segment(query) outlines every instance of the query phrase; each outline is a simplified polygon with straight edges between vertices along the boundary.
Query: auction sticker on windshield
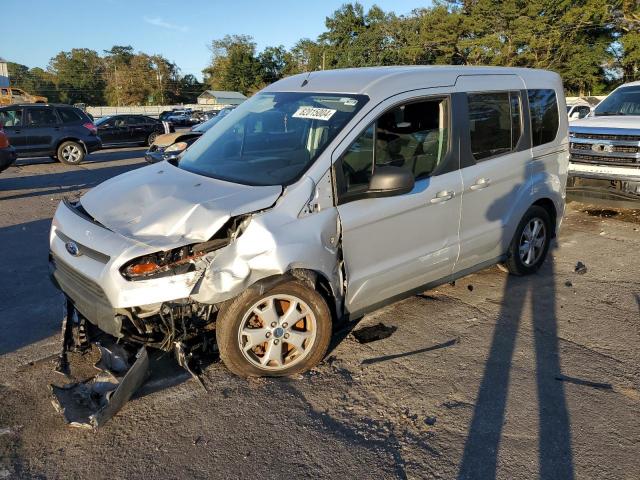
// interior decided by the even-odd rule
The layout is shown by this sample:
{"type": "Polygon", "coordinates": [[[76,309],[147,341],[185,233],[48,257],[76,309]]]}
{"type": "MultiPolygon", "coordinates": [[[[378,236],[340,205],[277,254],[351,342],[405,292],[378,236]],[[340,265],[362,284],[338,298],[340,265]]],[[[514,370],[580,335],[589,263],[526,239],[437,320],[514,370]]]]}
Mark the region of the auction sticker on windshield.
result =
{"type": "Polygon", "coordinates": [[[313,107],[308,107],[302,106],[291,116],[294,118],[298,118],[319,120],[328,121],[333,115],[337,111],[334,109],[321,108],[313,107]]]}

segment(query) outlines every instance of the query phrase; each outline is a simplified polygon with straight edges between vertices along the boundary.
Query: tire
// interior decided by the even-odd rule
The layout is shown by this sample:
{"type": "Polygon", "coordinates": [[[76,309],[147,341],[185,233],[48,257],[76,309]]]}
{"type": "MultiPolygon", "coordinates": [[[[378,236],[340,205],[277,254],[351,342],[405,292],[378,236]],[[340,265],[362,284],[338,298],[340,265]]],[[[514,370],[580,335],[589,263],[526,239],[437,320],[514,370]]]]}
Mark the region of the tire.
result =
{"type": "Polygon", "coordinates": [[[267,291],[261,293],[254,289],[249,289],[222,306],[216,322],[216,336],[221,358],[230,371],[242,377],[263,376],[284,376],[303,372],[317,365],[325,355],[331,339],[332,329],[332,318],[328,307],[322,296],[316,291],[295,280],[290,280],[276,285],[267,291]],[[288,318],[293,320],[287,323],[288,318]]]}
{"type": "Polygon", "coordinates": [[[156,132],[152,132],[148,137],[146,143],[146,145],[150,147],[158,136],[158,133],[156,132]]]}
{"type": "Polygon", "coordinates": [[[61,162],[68,165],[78,165],[83,161],[85,157],[85,153],[84,149],[82,145],[76,142],[72,141],[65,141],[58,147],[57,154],[57,159],[61,162]]]}
{"type": "Polygon", "coordinates": [[[508,257],[505,265],[511,274],[519,276],[535,273],[545,261],[550,246],[552,229],[551,221],[549,213],[544,208],[534,205],[529,208],[521,220],[512,239],[508,252],[508,257]],[[531,235],[533,235],[533,241],[531,241],[531,235]]]}

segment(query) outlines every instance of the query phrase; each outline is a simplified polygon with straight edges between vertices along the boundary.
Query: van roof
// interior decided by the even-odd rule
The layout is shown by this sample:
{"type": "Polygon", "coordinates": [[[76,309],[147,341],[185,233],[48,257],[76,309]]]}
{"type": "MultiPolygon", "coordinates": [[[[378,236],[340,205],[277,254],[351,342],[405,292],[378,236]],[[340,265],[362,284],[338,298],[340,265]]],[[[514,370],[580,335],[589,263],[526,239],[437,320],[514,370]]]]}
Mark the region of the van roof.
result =
{"type": "Polygon", "coordinates": [[[542,86],[561,86],[559,75],[553,72],[537,69],[501,67],[452,66],[390,66],[386,67],[371,67],[317,71],[290,76],[266,87],[265,91],[314,92],[364,94],[371,96],[380,95],[390,90],[401,91],[441,86],[450,86],[455,84],[457,78],[462,75],[518,75],[524,80],[525,84],[538,88],[542,86]],[[307,83],[303,86],[305,79],[307,83]]]}

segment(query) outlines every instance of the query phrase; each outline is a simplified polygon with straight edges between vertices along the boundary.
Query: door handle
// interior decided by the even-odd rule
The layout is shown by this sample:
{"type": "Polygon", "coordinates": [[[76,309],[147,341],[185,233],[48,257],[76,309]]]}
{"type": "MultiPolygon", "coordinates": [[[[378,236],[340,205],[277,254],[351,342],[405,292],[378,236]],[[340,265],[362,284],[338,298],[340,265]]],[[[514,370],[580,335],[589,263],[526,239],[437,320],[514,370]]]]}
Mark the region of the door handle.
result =
{"type": "Polygon", "coordinates": [[[490,180],[486,178],[480,178],[476,180],[474,184],[470,186],[470,190],[479,190],[488,187],[490,184],[490,180]]]}
{"type": "Polygon", "coordinates": [[[444,190],[439,192],[438,192],[435,197],[430,200],[430,203],[434,204],[446,202],[447,201],[454,197],[454,193],[449,191],[444,190]]]}

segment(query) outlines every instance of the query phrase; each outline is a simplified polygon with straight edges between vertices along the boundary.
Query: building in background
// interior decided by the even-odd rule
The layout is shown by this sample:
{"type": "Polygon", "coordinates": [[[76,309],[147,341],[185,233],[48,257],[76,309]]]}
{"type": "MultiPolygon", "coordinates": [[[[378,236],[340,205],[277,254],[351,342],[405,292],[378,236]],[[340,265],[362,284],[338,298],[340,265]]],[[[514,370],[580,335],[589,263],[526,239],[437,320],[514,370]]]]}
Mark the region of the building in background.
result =
{"type": "Polygon", "coordinates": [[[199,95],[197,99],[198,105],[206,105],[216,107],[220,107],[228,105],[240,105],[247,97],[240,92],[230,91],[225,91],[207,90],[199,95]]]}
{"type": "Polygon", "coordinates": [[[0,87],[5,87],[9,86],[9,78],[8,69],[6,61],[2,58],[0,56],[0,87]]]}

